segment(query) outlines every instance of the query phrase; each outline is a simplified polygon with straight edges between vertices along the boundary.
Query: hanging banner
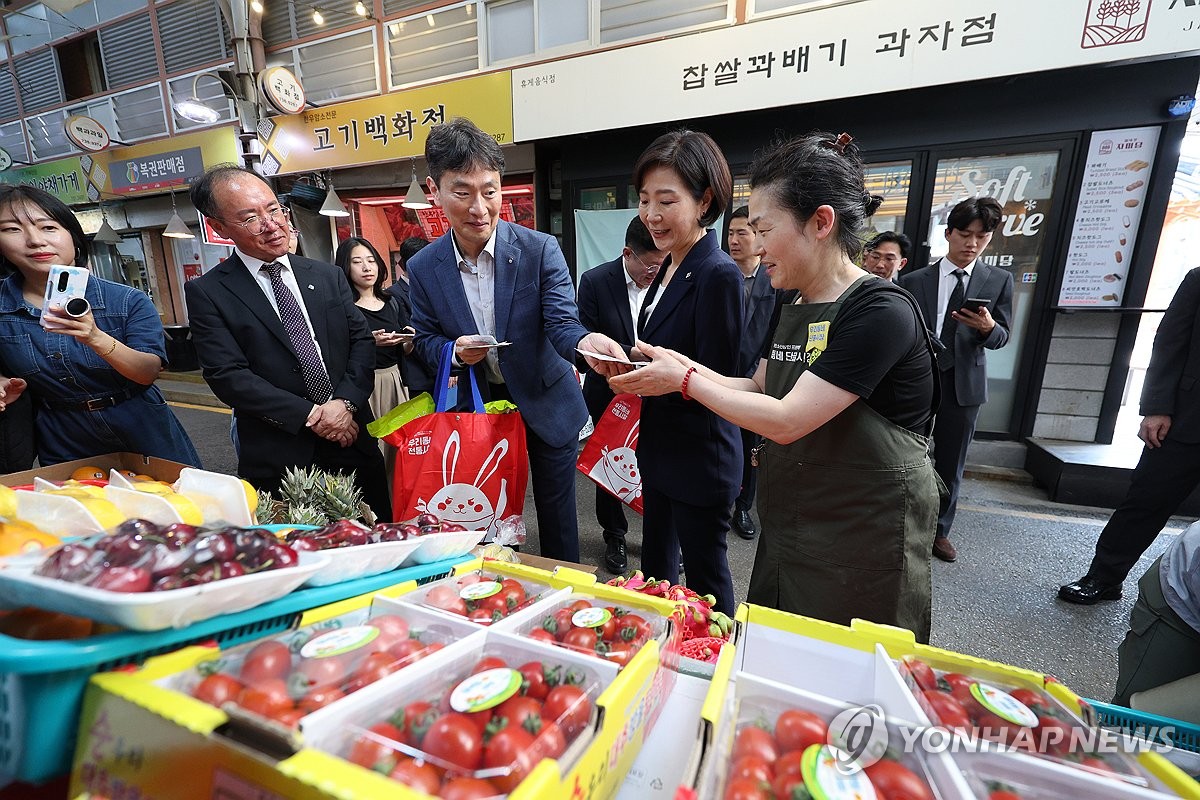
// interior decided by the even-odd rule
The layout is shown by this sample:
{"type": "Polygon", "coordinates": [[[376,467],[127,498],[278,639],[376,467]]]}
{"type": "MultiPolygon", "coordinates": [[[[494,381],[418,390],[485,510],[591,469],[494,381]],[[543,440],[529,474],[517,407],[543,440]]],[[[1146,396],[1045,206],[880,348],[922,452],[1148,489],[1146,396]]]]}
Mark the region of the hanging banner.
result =
{"type": "Polygon", "coordinates": [[[1130,258],[1136,242],[1150,176],[1161,128],[1154,126],[1094,132],[1091,136],[1084,174],[1058,301],[1058,306],[1119,306],[1122,302],[1130,258]]]}
{"type": "Polygon", "coordinates": [[[76,156],[27,166],[13,167],[0,173],[0,182],[15,185],[30,185],[52,194],[69,206],[89,202],[87,176],[81,165],[81,158],[76,156]]]}
{"type": "Polygon", "coordinates": [[[510,74],[505,71],[308,110],[299,115],[270,117],[259,122],[258,134],[263,146],[262,163],[263,174],[269,176],[372,164],[422,155],[429,128],[459,116],[467,117],[503,145],[513,141],[511,82],[510,74]]]}

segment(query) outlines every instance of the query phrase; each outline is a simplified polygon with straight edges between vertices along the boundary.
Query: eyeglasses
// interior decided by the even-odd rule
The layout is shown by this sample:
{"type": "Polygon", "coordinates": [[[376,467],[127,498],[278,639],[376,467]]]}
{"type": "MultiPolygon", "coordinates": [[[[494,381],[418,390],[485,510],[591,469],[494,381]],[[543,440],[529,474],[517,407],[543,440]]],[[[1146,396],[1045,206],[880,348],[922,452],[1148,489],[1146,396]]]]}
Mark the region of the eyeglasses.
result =
{"type": "Polygon", "coordinates": [[[655,273],[661,268],[661,263],[648,264],[641,259],[636,253],[631,250],[631,253],[636,261],[648,272],[655,273]]]}
{"type": "Polygon", "coordinates": [[[231,222],[231,224],[237,225],[252,235],[260,235],[266,228],[267,219],[276,226],[288,225],[289,232],[292,230],[290,226],[290,209],[283,207],[279,207],[268,213],[266,217],[252,216],[240,222],[231,222]]]}

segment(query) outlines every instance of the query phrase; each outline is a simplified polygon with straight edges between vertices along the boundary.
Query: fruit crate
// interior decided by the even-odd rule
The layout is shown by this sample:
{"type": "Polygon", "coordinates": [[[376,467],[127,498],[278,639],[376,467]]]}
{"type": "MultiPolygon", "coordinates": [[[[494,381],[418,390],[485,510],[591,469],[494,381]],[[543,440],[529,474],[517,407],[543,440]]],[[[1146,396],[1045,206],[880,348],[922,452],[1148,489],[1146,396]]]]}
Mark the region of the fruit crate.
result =
{"type": "Polygon", "coordinates": [[[1132,738],[1144,740],[1153,745],[1161,745],[1169,749],[1162,753],[1167,759],[1194,777],[1200,775],[1200,726],[1151,713],[1093,700],[1087,700],[1095,713],[1096,722],[1098,726],[1118,731],[1132,738]],[[1162,731],[1171,729],[1169,740],[1164,737],[1162,731]]]}
{"type": "Polygon", "coordinates": [[[147,659],[188,645],[215,640],[226,647],[296,626],[303,611],[406,581],[428,582],[446,576],[463,558],[409,568],[325,587],[303,589],[247,611],[212,618],[181,629],[146,632],[120,631],[72,641],[28,641],[0,635],[0,787],[14,781],[41,783],[69,771],[75,743],[81,703],[89,679],[94,674],[141,663],[147,659]]]}

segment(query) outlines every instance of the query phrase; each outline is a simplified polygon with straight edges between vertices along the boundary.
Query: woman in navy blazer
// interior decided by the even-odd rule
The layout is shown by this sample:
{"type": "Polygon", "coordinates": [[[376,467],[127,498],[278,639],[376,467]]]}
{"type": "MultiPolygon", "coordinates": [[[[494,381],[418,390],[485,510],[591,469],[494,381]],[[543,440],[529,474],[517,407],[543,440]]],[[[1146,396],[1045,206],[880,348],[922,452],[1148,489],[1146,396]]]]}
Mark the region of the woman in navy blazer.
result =
{"type": "MultiPolygon", "coordinates": [[[[639,214],[659,250],[670,253],[646,294],[639,317],[638,340],[677,351],[713,369],[730,375],[736,371],[743,326],[743,277],[733,260],[719,248],[715,232],[707,230],[722,214],[731,200],[732,178],[723,154],[707,134],[681,130],[658,137],[636,162],[633,181],[639,192],[639,214]]],[[[730,527],[730,508],[740,489],[742,453],[738,428],[687,397],[686,391],[643,399],[637,455],[642,477],[644,511],[642,565],[645,574],[677,582],[680,551],[690,589],[717,597],[717,609],[732,615],[734,608],[733,586],[727,559],[726,537],[730,527]]]]}

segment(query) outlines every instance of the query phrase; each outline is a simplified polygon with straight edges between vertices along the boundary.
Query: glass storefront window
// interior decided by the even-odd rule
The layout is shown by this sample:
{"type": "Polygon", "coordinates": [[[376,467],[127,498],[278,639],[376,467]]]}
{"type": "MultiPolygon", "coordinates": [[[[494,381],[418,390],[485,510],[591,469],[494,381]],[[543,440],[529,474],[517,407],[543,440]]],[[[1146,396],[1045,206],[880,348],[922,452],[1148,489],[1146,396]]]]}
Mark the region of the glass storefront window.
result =
{"type": "Polygon", "coordinates": [[[1008,270],[1014,277],[1013,309],[1009,342],[1004,348],[988,353],[989,402],[982,407],[978,422],[979,431],[1008,433],[1014,404],[1017,372],[1034,294],[1057,175],[1059,150],[978,156],[958,156],[938,160],[927,241],[931,265],[946,253],[945,223],[950,210],[959,202],[972,196],[993,196],[1003,205],[1004,217],[982,259],[988,266],[1008,270]]]}
{"type": "Polygon", "coordinates": [[[869,163],[864,170],[866,191],[870,194],[881,196],[884,201],[869,222],[869,228],[865,233],[864,239],[869,239],[875,234],[886,231],[903,232],[911,182],[912,160],[869,163]]]}
{"type": "Polygon", "coordinates": [[[580,208],[584,210],[605,210],[618,208],[616,194],[617,186],[605,186],[580,189],[580,208]]]}
{"type": "Polygon", "coordinates": [[[99,277],[138,289],[146,293],[151,299],[160,315],[170,314],[169,302],[164,297],[165,292],[160,292],[154,272],[149,268],[140,236],[122,237],[121,243],[114,245],[92,242],[89,263],[93,272],[99,277]]]}

